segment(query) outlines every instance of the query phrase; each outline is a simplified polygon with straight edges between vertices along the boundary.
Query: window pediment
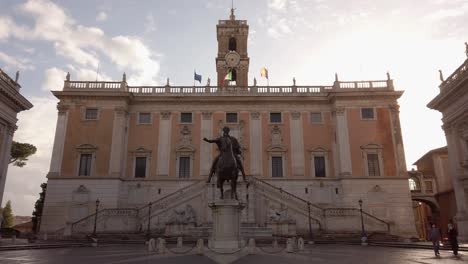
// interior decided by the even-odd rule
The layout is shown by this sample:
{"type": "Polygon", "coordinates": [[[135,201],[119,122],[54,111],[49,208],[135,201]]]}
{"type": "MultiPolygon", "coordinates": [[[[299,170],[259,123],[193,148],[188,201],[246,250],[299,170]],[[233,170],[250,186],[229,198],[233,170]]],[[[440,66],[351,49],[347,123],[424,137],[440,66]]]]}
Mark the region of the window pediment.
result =
{"type": "Polygon", "coordinates": [[[95,152],[98,148],[96,146],[89,144],[83,144],[76,147],[77,151],[82,152],[95,152]]]}

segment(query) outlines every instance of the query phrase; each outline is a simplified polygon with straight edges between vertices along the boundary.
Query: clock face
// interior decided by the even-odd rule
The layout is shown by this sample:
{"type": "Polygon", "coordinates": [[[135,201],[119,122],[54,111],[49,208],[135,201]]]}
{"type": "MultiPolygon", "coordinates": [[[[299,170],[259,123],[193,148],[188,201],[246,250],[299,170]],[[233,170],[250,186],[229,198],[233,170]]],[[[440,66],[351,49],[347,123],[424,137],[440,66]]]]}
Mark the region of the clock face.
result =
{"type": "Polygon", "coordinates": [[[228,67],[234,67],[238,65],[240,61],[240,56],[237,52],[233,51],[230,51],[230,52],[226,54],[225,59],[226,63],[228,67]]]}

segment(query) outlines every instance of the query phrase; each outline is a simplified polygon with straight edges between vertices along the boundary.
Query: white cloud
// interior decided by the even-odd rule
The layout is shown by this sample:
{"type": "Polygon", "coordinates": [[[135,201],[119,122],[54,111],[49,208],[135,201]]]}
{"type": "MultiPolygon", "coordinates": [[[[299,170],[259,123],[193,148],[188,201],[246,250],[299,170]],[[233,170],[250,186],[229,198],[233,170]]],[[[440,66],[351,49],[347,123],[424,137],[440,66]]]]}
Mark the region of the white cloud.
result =
{"type": "Polygon", "coordinates": [[[14,141],[31,143],[37,147],[37,152],[28,159],[26,167],[20,168],[13,166],[9,166],[7,175],[6,186],[3,199],[5,204],[7,200],[11,200],[13,209],[15,215],[31,215],[36,200],[40,191],[40,184],[47,181],[45,176],[48,172],[55,128],[57,115],[56,105],[58,100],[51,96],[45,97],[34,97],[29,99],[34,106],[32,110],[21,112],[18,116],[19,120],[17,124],[18,128],[14,136],[14,141]]]}
{"type": "Polygon", "coordinates": [[[20,6],[19,10],[28,15],[32,16],[35,22],[34,28],[30,28],[16,24],[8,18],[0,17],[0,29],[5,28],[5,32],[0,31],[0,39],[7,39],[13,36],[20,39],[39,40],[43,40],[52,42],[57,53],[84,68],[90,67],[95,69],[100,61],[99,56],[103,55],[108,58],[114,63],[123,71],[127,71],[130,77],[129,82],[137,81],[139,85],[157,83],[160,66],[152,50],[143,43],[139,38],[132,36],[107,36],[101,29],[94,27],[88,27],[76,23],[72,17],[67,14],[65,10],[56,4],[48,0],[30,0],[20,6]],[[19,29],[16,31],[10,28],[19,29]]]}
{"type": "Polygon", "coordinates": [[[8,55],[0,51],[0,62],[2,62],[7,66],[3,68],[5,68],[15,70],[34,70],[35,68],[28,59],[24,58],[16,58],[8,55]]]}
{"type": "Polygon", "coordinates": [[[268,7],[274,10],[284,10],[286,8],[287,0],[269,0],[268,3],[268,7]]]}
{"type": "Polygon", "coordinates": [[[97,21],[106,21],[108,17],[107,13],[103,11],[99,12],[96,18],[97,21]]]}
{"type": "Polygon", "coordinates": [[[45,77],[44,81],[42,85],[42,89],[47,91],[56,90],[62,90],[66,76],[67,73],[64,71],[55,67],[51,68],[50,68],[45,71],[45,77]]]}

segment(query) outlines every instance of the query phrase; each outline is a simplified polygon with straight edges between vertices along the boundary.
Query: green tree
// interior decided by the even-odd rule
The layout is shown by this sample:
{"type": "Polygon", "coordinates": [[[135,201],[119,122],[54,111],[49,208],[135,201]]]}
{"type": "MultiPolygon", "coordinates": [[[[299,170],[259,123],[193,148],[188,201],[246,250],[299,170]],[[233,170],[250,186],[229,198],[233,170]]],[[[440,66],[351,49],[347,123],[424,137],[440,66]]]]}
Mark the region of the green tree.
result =
{"type": "Polygon", "coordinates": [[[5,206],[2,211],[3,221],[1,227],[4,228],[8,228],[13,226],[14,224],[14,217],[12,212],[11,201],[7,201],[6,205],[5,206]]]}
{"type": "Polygon", "coordinates": [[[9,164],[13,163],[14,166],[23,167],[28,159],[28,157],[36,153],[37,150],[35,146],[31,144],[27,143],[21,143],[13,141],[11,149],[11,158],[9,164]]]}
{"type": "Polygon", "coordinates": [[[40,194],[39,193],[39,197],[35,204],[34,210],[32,214],[33,215],[32,219],[33,227],[33,232],[35,233],[39,231],[40,221],[42,214],[43,208],[46,192],[47,187],[47,183],[42,183],[40,186],[42,190],[40,194]]]}

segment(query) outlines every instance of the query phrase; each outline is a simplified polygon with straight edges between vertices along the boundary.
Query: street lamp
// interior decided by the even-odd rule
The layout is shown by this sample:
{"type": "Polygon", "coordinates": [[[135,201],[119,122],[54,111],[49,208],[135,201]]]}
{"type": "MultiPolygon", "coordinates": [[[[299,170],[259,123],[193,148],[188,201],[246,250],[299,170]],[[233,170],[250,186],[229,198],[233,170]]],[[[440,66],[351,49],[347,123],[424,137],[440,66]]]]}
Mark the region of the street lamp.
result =
{"type": "Polygon", "coordinates": [[[96,203],[95,212],[95,219],[94,223],[93,236],[96,237],[96,229],[97,225],[98,211],[99,206],[100,202],[98,198],[95,203],[96,203]]]}
{"type": "Polygon", "coordinates": [[[150,235],[150,226],[151,214],[151,210],[152,204],[153,203],[149,202],[148,207],[148,217],[147,232],[147,237],[149,241],[150,235]]]}
{"type": "Polygon", "coordinates": [[[367,245],[367,236],[364,228],[363,215],[362,206],[363,202],[361,199],[357,202],[359,203],[361,219],[361,245],[367,245]]]}

